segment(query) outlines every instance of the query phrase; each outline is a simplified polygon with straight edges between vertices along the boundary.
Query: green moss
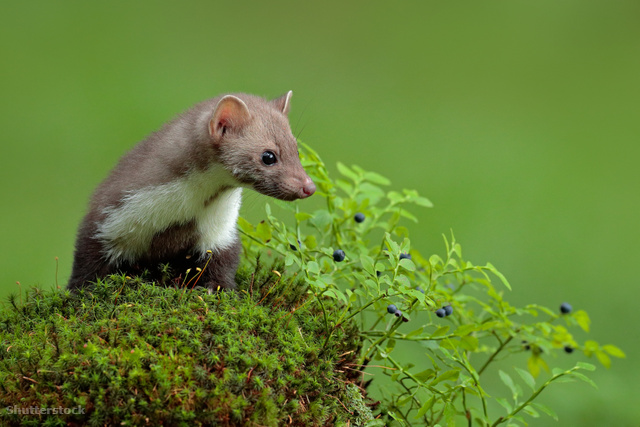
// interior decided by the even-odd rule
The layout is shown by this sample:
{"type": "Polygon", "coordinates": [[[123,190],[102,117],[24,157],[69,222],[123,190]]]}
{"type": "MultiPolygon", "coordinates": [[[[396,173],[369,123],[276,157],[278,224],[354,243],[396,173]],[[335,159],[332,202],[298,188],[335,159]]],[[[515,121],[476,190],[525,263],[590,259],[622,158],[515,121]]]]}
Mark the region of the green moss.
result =
{"type": "MultiPolygon", "coordinates": [[[[343,422],[352,417],[343,405],[343,401],[358,403],[358,417],[362,417],[362,398],[356,388],[347,389],[355,374],[344,366],[353,363],[361,345],[355,325],[347,322],[335,331],[326,346],[324,314],[316,299],[309,300],[306,286],[292,277],[265,270],[239,272],[239,292],[221,292],[210,295],[202,289],[185,290],[155,286],[139,279],[114,276],[76,294],[65,291],[30,290],[21,305],[14,297],[0,314],[0,407],[84,407],[86,414],[50,415],[15,415],[2,410],[0,418],[5,424],[40,425],[66,425],[77,421],[91,425],[277,425],[283,423],[298,425],[329,425],[343,422]]],[[[329,317],[338,309],[334,302],[328,300],[323,303],[329,317]]]]}

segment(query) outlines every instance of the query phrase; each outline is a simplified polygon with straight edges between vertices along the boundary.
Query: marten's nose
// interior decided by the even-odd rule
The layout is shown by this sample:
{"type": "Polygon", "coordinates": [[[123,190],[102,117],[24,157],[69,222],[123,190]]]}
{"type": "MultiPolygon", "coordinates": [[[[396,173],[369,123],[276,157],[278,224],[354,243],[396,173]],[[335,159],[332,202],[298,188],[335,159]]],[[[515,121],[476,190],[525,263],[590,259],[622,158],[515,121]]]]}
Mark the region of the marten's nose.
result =
{"type": "Polygon", "coordinates": [[[303,197],[308,197],[312,195],[316,191],[316,187],[312,180],[308,177],[306,177],[302,189],[303,197]]]}

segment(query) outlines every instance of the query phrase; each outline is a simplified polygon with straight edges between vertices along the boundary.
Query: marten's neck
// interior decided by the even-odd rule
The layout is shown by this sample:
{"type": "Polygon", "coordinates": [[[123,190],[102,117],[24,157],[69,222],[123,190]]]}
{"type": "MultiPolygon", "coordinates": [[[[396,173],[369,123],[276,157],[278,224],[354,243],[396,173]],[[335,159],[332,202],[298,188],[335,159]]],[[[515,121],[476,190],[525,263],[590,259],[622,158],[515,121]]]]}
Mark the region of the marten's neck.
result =
{"type": "Polygon", "coordinates": [[[148,252],[155,237],[171,227],[193,223],[193,236],[183,236],[184,240],[195,239],[195,246],[203,255],[208,250],[223,249],[231,245],[237,235],[236,224],[241,202],[241,190],[222,165],[214,164],[204,171],[194,170],[181,177],[160,185],[146,187],[128,192],[117,205],[104,209],[105,218],[98,226],[96,237],[105,243],[105,256],[110,262],[118,264],[124,261],[131,262],[148,252]]]}

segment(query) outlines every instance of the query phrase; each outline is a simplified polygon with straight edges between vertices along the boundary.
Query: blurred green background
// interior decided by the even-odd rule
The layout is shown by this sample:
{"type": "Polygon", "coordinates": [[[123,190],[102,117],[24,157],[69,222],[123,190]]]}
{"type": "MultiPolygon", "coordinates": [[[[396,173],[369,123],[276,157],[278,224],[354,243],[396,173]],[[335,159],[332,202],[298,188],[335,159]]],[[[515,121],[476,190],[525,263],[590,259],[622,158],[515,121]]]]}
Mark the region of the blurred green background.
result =
{"type": "MultiPolygon", "coordinates": [[[[411,242],[424,253],[443,252],[441,234],[453,229],[468,258],[477,263],[492,262],[508,276],[514,288],[509,298],[518,305],[533,302],[555,307],[565,300],[591,313],[593,340],[619,345],[629,357],[593,374],[600,390],[572,383],[545,392],[540,401],[555,408],[565,426],[639,425],[640,419],[637,392],[640,380],[637,275],[640,197],[639,147],[640,121],[640,4],[636,1],[484,1],[473,2],[447,1],[396,2],[231,2],[3,2],[0,6],[0,110],[2,181],[0,298],[17,290],[16,280],[26,286],[55,284],[55,256],[60,258],[58,281],[64,285],[70,272],[74,235],[92,190],[125,151],[171,117],[203,99],[234,90],[274,97],[293,89],[292,129],[333,167],[338,160],[388,175],[396,188],[415,188],[434,202],[436,208],[422,212],[411,242]]],[[[247,194],[244,213],[259,218],[264,199],[247,194]]],[[[570,367],[575,356],[553,362],[570,367]]],[[[551,418],[542,418],[531,425],[551,425],[551,418]]]]}

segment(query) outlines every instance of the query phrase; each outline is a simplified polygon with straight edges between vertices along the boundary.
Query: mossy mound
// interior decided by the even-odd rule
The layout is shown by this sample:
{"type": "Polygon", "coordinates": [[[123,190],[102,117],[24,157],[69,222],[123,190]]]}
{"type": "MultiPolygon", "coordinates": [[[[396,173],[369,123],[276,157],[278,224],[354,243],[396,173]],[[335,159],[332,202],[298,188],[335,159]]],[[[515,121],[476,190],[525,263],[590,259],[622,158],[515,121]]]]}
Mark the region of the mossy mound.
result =
{"type": "MultiPolygon", "coordinates": [[[[334,425],[364,417],[362,401],[354,403],[361,411],[347,411],[342,402],[354,402],[354,371],[347,366],[354,361],[361,344],[354,324],[347,323],[338,328],[325,346],[324,317],[321,307],[307,298],[306,287],[294,279],[268,270],[262,273],[246,271],[238,275],[238,291],[209,294],[203,289],[188,290],[155,286],[140,279],[114,276],[81,292],[31,290],[21,299],[14,296],[0,313],[0,419],[3,425],[273,425],[334,425]],[[6,408],[83,408],[85,414],[29,415],[7,412],[6,408]]],[[[327,299],[325,306],[329,316],[336,315],[337,306],[327,299]]]]}

